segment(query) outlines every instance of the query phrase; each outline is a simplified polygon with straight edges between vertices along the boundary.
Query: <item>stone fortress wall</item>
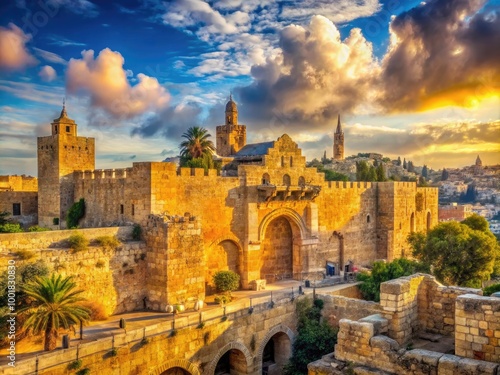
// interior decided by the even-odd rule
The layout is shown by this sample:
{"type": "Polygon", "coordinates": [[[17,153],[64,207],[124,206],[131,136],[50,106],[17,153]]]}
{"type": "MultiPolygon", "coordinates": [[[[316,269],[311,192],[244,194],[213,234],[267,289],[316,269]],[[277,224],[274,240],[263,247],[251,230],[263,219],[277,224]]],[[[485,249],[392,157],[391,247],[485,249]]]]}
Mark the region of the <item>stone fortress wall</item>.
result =
{"type": "Polygon", "coordinates": [[[7,176],[0,176],[0,212],[7,212],[18,222],[26,227],[37,223],[38,199],[38,180],[36,177],[11,175],[7,176]],[[14,215],[14,204],[18,204],[20,209],[20,215],[14,215]]]}
{"type": "Polygon", "coordinates": [[[97,302],[103,306],[107,314],[117,314],[143,308],[143,298],[147,296],[146,286],[144,282],[147,276],[147,248],[145,243],[141,241],[130,241],[132,227],[110,227],[102,228],[53,231],[44,232],[0,234],[0,274],[7,270],[8,260],[15,260],[18,268],[24,264],[32,263],[42,259],[50,271],[65,276],[74,276],[79,289],[84,290],[83,296],[89,300],[97,302]],[[67,242],[68,237],[75,233],[82,233],[89,241],[101,236],[116,236],[124,242],[116,249],[106,249],[91,241],[91,245],[88,249],[76,253],[69,249],[67,242]]]}

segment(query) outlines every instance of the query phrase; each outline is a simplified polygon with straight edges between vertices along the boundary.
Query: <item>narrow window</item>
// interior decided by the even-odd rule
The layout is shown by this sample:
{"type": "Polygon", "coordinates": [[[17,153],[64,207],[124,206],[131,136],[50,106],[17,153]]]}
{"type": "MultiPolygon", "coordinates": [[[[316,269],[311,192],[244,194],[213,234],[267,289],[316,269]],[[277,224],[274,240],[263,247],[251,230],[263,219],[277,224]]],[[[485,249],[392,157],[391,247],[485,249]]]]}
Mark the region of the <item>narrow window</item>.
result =
{"type": "Polygon", "coordinates": [[[367,223],[370,223],[370,215],[367,215],[367,219],[366,217],[367,223]]]}
{"type": "Polygon", "coordinates": [[[21,214],[21,203],[13,203],[13,216],[20,216],[21,214]]]}
{"type": "Polygon", "coordinates": [[[122,203],[120,206],[120,214],[124,214],[124,207],[122,203]]]}
{"type": "Polygon", "coordinates": [[[55,126],[55,133],[57,133],[57,126],[55,126]]]}
{"type": "Polygon", "coordinates": [[[290,165],[288,166],[292,167],[293,165],[293,158],[294,157],[290,156],[290,165]]]}
{"type": "Polygon", "coordinates": [[[284,167],[285,165],[285,157],[283,156],[281,156],[281,166],[284,167]]]}
{"type": "Polygon", "coordinates": [[[70,130],[70,126],[66,126],[66,132],[68,132],[69,134],[70,130]]]}
{"type": "Polygon", "coordinates": [[[135,215],[135,206],[136,205],[132,204],[131,214],[134,215],[135,215]]]}

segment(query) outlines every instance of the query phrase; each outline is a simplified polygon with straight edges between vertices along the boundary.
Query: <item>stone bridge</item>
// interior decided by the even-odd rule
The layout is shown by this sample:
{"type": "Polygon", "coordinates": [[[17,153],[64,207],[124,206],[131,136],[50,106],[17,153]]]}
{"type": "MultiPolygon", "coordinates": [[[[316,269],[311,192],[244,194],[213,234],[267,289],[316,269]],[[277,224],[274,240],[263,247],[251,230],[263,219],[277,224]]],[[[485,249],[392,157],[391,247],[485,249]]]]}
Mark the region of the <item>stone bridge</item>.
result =
{"type": "Polygon", "coordinates": [[[252,307],[248,299],[242,300],[222,308],[208,309],[199,313],[182,314],[173,321],[164,321],[118,335],[41,355],[37,357],[18,361],[15,368],[4,366],[0,368],[0,374],[50,374],[57,375],[68,374],[68,365],[78,358],[82,361],[81,369],[88,368],[92,374],[200,375],[256,375],[261,374],[280,375],[284,365],[290,356],[296,328],[296,300],[289,293],[274,297],[272,303],[270,296],[252,299],[252,307]]]}

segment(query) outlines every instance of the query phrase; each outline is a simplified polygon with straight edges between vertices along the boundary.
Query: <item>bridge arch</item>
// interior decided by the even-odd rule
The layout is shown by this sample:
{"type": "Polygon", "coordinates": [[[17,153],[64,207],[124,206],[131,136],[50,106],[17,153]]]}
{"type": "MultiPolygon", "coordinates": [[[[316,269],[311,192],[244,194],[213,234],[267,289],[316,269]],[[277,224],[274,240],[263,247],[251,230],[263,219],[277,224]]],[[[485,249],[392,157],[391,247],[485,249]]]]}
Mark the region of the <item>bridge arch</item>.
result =
{"type": "Polygon", "coordinates": [[[160,375],[166,373],[167,371],[175,368],[179,368],[187,372],[192,375],[201,375],[201,374],[197,366],[190,362],[184,359],[177,359],[171,360],[166,362],[161,365],[149,370],[149,375],[160,375]]]}
{"type": "Polygon", "coordinates": [[[292,346],[295,336],[292,330],[288,327],[282,324],[279,324],[271,329],[262,340],[257,352],[256,363],[258,367],[256,367],[260,370],[265,366],[264,357],[270,346],[269,343],[272,343],[273,355],[272,359],[280,369],[277,369],[279,374],[283,366],[292,354],[292,346]]]}
{"type": "Polygon", "coordinates": [[[227,344],[219,350],[215,356],[209,364],[205,368],[203,375],[214,375],[217,365],[220,360],[228,351],[233,350],[237,350],[243,354],[246,362],[246,366],[247,372],[250,372],[252,367],[253,362],[253,358],[250,352],[243,343],[238,341],[234,341],[227,344]]]}

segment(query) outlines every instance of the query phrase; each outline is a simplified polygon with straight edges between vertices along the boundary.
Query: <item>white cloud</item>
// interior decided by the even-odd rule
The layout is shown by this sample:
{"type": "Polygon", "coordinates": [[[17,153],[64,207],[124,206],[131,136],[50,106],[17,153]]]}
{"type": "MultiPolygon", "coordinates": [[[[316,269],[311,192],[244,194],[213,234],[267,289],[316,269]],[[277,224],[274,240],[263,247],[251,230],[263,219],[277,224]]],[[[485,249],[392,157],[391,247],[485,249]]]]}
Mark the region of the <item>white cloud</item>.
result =
{"type": "Polygon", "coordinates": [[[48,0],[47,3],[54,7],[58,8],[61,7],[65,7],[69,11],[76,14],[81,15],[88,17],[95,17],[99,15],[98,7],[93,3],[87,0],[48,0]]]}
{"type": "Polygon", "coordinates": [[[64,93],[62,88],[35,84],[22,82],[17,82],[5,80],[0,80],[0,91],[3,91],[25,100],[58,106],[60,106],[64,93]]]}
{"type": "Polygon", "coordinates": [[[12,23],[10,23],[7,28],[0,27],[0,69],[12,71],[21,70],[29,66],[37,64],[38,62],[30,53],[26,47],[26,43],[31,39],[31,34],[26,34],[18,27],[12,23]]]}
{"type": "Polygon", "coordinates": [[[87,50],[82,52],[82,59],[71,59],[66,73],[66,87],[69,93],[77,94],[82,92],[89,95],[93,106],[101,108],[116,117],[130,118],[144,113],[150,110],[157,110],[167,106],[170,98],[168,92],[158,83],[157,79],[140,73],[136,76],[139,82],[132,87],[127,80],[127,70],[123,69],[124,60],[121,54],[106,48],[94,59],[94,50],[87,50]]]}
{"type": "Polygon", "coordinates": [[[41,49],[34,47],[36,48],[33,48],[38,56],[39,56],[45,60],[52,63],[64,65],[67,65],[67,61],[60,56],[52,52],[51,52],[41,49]]]}
{"type": "Polygon", "coordinates": [[[55,69],[48,65],[44,65],[40,70],[38,74],[42,80],[46,82],[50,82],[54,80],[57,76],[55,69]]]}

